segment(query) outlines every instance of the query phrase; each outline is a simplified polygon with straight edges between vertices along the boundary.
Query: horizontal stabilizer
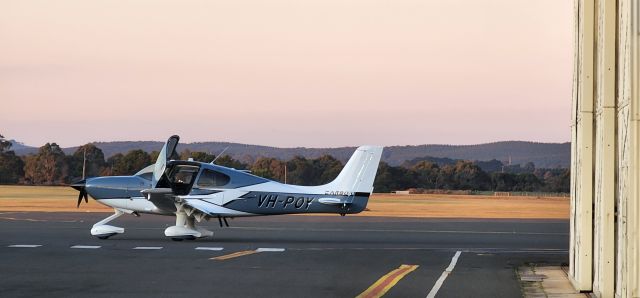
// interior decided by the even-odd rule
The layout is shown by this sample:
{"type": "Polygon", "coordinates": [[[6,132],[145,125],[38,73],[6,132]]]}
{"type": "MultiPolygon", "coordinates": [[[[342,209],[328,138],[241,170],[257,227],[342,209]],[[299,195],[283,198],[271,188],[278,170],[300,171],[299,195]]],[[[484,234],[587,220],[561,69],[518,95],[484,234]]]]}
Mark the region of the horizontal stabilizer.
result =
{"type": "Polygon", "coordinates": [[[341,198],[322,198],[318,199],[318,202],[322,204],[329,205],[342,205],[349,204],[353,203],[353,197],[345,197],[341,198]]]}

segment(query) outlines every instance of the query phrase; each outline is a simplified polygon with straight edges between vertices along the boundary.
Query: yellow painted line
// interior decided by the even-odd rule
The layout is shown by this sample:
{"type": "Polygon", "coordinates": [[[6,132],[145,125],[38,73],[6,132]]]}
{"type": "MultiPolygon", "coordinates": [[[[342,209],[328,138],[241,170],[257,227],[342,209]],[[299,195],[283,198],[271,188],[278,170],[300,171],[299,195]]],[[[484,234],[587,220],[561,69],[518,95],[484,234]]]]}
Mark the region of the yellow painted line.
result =
{"type": "Polygon", "coordinates": [[[248,250],[246,251],[241,251],[229,254],[211,258],[209,259],[213,260],[225,260],[252,254],[259,253],[259,251],[255,250],[248,250]]]}
{"type": "Polygon", "coordinates": [[[355,298],[366,298],[381,297],[389,291],[398,282],[404,277],[419,267],[418,265],[403,265],[398,268],[388,273],[379,279],[367,289],[355,298]]]}

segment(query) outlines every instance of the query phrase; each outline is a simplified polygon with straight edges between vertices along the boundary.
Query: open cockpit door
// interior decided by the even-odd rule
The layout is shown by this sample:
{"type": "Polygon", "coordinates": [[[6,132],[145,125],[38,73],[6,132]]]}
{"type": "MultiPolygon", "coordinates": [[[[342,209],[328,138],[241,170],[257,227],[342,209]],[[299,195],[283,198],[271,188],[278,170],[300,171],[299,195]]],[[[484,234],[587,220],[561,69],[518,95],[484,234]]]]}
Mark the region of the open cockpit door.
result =
{"type": "Polygon", "coordinates": [[[146,198],[159,208],[168,211],[175,211],[175,205],[177,196],[189,195],[193,186],[200,171],[200,163],[188,161],[181,161],[171,160],[165,164],[165,170],[156,183],[155,188],[143,190],[142,193],[146,198]]]}
{"type": "Polygon", "coordinates": [[[156,189],[170,189],[173,195],[179,196],[189,194],[200,171],[200,162],[171,160],[166,165],[164,173],[156,183],[156,189]]]}
{"type": "Polygon", "coordinates": [[[162,177],[166,169],[167,163],[170,159],[175,153],[177,145],[179,141],[179,136],[173,134],[167,141],[160,152],[156,161],[154,168],[152,180],[152,188],[155,188],[158,182],[162,177]]]}
{"type": "Polygon", "coordinates": [[[172,191],[174,195],[185,195],[189,194],[195,182],[197,176],[200,170],[200,165],[189,162],[177,161],[170,161],[169,167],[165,176],[165,180],[172,191]]]}

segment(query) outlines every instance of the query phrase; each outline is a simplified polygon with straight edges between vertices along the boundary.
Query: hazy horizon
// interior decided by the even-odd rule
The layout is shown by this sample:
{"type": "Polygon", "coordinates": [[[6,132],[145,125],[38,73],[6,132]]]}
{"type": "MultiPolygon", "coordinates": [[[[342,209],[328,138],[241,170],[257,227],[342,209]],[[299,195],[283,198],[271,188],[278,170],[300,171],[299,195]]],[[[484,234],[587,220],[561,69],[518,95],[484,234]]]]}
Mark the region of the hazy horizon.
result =
{"type": "Polygon", "coordinates": [[[54,1],[29,0],[0,2],[0,130],[4,136],[37,147],[52,141],[66,148],[94,141],[152,140],[163,141],[171,134],[179,134],[184,142],[210,140],[280,147],[336,147],[361,145],[476,144],[516,139],[540,142],[567,142],[570,138],[573,61],[573,0],[484,0],[480,1],[386,0],[234,1],[164,1],[134,0],[122,2],[69,0],[54,1]]]}
{"type": "MultiPolygon", "coordinates": [[[[339,146],[327,146],[323,147],[315,146],[272,146],[264,144],[254,143],[243,143],[223,141],[208,140],[204,141],[191,141],[187,142],[180,139],[180,144],[209,143],[232,143],[255,146],[262,146],[280,148],[328,148],[351,147],[357,147],[363,145],[375,145],[373,144],[355,144],[339,146]]],[[[387,147],[392,146],[420,146],[424,145],[447,146],[469,146],[507,142],[525,142],[551,144],[561,144],[570,143],[570,141],[550,142],[543,142],[527,140],[500,140],[498,141],[493,141],[482,143],[456,144],[433,143],[415,144],[411,145],[405,144],[399,144],[383,145],[387,147]]],[[[101,140],[99,141],[90,141],[89,143],[100,143],[123,142],[164,142],[167,140],[111,140],[105,141],[101,140]]],[[[39,148],[48,142],[39,145],[29,144],[22,142],[18,139],[8,138],[9,140],[17,142],[25,146],[39,148]]],[[[78,147],[86,144],[88,143],[79,144],[63,145],[54,141],[51,141],[47,143],[55,143],[64,148],[78,147]]]]}

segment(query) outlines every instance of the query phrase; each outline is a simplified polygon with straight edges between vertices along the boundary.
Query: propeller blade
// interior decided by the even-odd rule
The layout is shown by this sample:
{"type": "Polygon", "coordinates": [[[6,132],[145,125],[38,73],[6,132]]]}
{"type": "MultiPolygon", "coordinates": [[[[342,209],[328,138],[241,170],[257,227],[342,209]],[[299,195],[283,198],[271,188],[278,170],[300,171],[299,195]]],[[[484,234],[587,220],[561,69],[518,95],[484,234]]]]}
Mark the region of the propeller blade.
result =
{"type": "Polygon", "coordinates": [[[223,217],[224,222],[227,227],[229,227],[229,225],[227,221],[226,217],[223,217]]]}
{"type": "Polygon", "coordinates": [[[218,220],[219,220],[220,227],[223,227],[223,225],[222,221],[221,216],[218,216],[218,220]]]}
{"type": "Polygon", "coordinates": [[[77,202],[77,207],[78,209],[80,205],[82,200],[83,194],[83,193],[84,192],[80,191],[77,202]]]}
{"type": "Polygon", "coordinates": [[[82,180],[72,184],[71,187],[79,191],[79,193],[77,203],[77,207],[78,209],[84,197],[85,202],[88,203],[88,194],[86,191],[86,180],[82,180]]]}

